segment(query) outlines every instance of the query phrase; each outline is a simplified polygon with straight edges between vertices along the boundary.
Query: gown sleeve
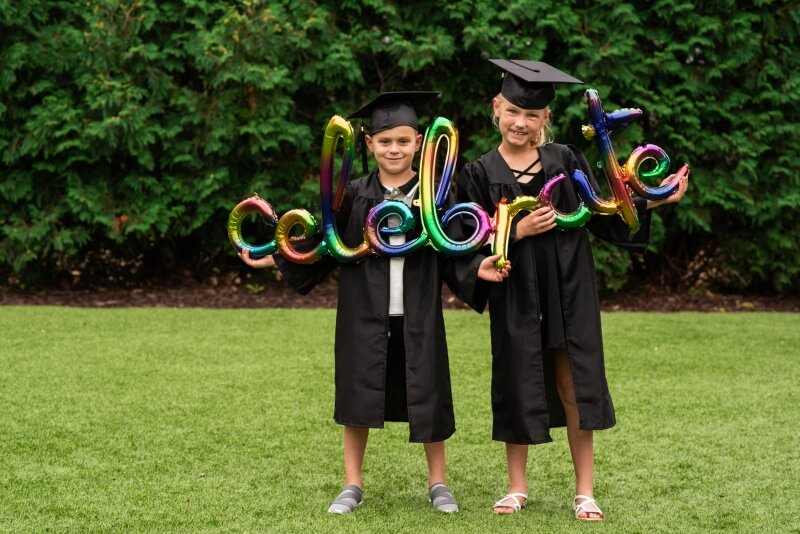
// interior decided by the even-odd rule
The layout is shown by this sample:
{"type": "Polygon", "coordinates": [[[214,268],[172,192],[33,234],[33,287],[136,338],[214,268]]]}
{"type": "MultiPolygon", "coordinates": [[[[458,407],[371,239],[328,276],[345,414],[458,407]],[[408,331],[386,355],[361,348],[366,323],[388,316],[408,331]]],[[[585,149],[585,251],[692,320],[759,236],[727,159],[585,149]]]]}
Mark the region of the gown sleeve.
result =
{"type": "MultiPolygon", "coordinates": [[[[488,283],[477,276],[480,264],[489,254],[485,247],[472,255],[460,257],[443,257],[443,279],[454,294],[461,300],[475,310],[482,313],[485,308],[488,297],[488,283]]],[[[479,205],[484,209],[491,205],[485,176],[477,165],[467,164],[460,174],[456,186],[455,195],[448,195],[448,200],[455,197],[455,201],[450,200],[448,207],[456,203],[473,202],[479,205]]],[[[448,233],[458,239],[465,239],[474,232],[475,227],[471,217],[456,217],[448,226],[448,233]]]]}
{"type": "MultiPolygon", "coordinates": [[[[306,295],[319,283],[323,280],[338,266],[338,262],[328,254],[323,255],[318,261],[311,264],[298,264],[290,261],[278,253],[273,256],[277,267],[288,284],[300,294],[306,295]]],[[[352,209],[353,201],[353,188],[348,184],[339,210],[336,214],[337,228],[344,228],[352,209]]],[[[322,236],[318,232],[312,243],[297,246],[301,250],[310,250],[322,240],[322,236]]]]}
{"type": "MultiPolygon", "coordinates": [[[[650,233],[650,218],[646,199],[636,196],[633,199],[640,224],[640,229],[632,236],[629,228],[619,216],[593,215],[586,224],[587,229],[595,236],[626,250],[641,254],[645,253],[648,245],[650,233]]],[[[585,173],[593,189],[599,193],[599,186],[584,155],[574,145],[568,145],[570,150],[570,161],[568,166],[571,175],[573,170],[579,169],[585,173]]]]}

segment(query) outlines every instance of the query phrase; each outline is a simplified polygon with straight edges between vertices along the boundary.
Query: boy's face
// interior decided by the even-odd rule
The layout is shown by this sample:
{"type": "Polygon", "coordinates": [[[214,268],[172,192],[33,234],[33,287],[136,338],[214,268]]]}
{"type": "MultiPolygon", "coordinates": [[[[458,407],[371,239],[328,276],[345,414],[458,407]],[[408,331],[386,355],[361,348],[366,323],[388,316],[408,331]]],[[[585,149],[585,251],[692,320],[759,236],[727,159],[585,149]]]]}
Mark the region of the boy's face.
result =
{"type": "Polygon", "coordinates": [[[493,102],[494,112],[497,118],[498,126],[504,142],[514,146],[529,146],[539,138],[539,132],[549,119],[549,109],[543,109],[533,110],[521,108],[505,100],[495,98],[493,102]]]}
{"type": "Polygon", "coordinates": [[[365,137],[368,149],[373,153],[378,166],[383,175],[400,175],[406,173],[411,167],[415,153],[421,146],[422,137],[412,126],[398,126],[365,137]]]}

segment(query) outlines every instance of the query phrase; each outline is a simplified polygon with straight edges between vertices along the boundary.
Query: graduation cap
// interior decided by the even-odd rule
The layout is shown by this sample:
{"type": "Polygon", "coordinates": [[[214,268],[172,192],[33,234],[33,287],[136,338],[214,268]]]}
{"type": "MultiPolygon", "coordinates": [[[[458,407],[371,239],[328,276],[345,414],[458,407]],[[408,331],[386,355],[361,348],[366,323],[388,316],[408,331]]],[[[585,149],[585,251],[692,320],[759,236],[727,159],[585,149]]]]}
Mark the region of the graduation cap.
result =
{"type": "MultiPolygon", "coordinates": [[[[399,126],[410,126],[418,131],[417,115],[414,107],[420,107],[434,98],[439,97],[441,93],[437,91],[399,91],[382,93],[348,116],[349,119],[358,118],[371,120],[369,134],[373,135],[382,131],[399,126]]],[[[365,174],[368,170],[366,149],[363,145],[363,134],[360,135],[362,168],[365,174]]]]}
{"type": "Polygon", "coordinates": [[[371,119],[370,135],[398,126],[410,126],[417,130],[417,116],[415,108],[423,105],[442,93],[436,91],[400,91],[382,93],[348,116],[351,119],[356,118],[371,119]]]}
{"type": "Polygon", "coordinates": [[[555,95],[554,84],[582,84],[583,82],[543,62],[520,60],[489,59],[492,63],[505,71],[501,90],[501,94],[514,105],[524,109],[543,109],[551,102],[555,95]]]}

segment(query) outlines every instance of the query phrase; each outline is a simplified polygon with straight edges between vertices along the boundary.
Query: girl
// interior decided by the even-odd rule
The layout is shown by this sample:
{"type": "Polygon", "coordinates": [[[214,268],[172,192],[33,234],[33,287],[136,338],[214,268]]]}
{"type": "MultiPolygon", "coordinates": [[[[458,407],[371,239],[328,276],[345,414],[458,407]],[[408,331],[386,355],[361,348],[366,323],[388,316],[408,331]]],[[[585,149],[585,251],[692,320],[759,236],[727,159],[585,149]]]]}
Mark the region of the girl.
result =
{"type": "MultiPolygon", "coordinates": [[[[642,229],[631,239],[627,225],[618,216],[593,216],[585,228],[555,231],[555,212],[546,206],[521,215],[512,222],[508,256],[514,267],[506,283],[493,285],[489,290],[493,368],[492,385],[493,439],[506,443],[510,492],[492,507],[496,513],[509,514],[521,510],[527,499],[526,465],[529,445],[552,441],[548,428],[566,426],[576,479],[575,518],[595,522],[605,517],[593,498],[593,431],[612,427],[616,420],[605,377],[599,308],[593,261],[587,229],[597,236],[634,251],[644,252],[648,238],[648,209],[662,203],[678,202],[688,187],[685,177],[672,197],[658,202],[635,199],[642,229]]],[[[493,100],[493,115],[501,135],[501,145],[466,166],[458,183],[459,201],[476,201],[492,215],[502,197],[510,201],[520,195],[537,195],[547,179],[563,172],[570,178],[574,169],[581,169],[598,189],[586,159],[575,147],[548,142],[551,101],[555,94],[554,83],[583,83],[541,62],[490,60],[506,72],[500,93],[493,100]]],[[[567,179],[559,184],[552,198],[558,210],[572,212],[580,204],[571,180],[567,179]]]]}

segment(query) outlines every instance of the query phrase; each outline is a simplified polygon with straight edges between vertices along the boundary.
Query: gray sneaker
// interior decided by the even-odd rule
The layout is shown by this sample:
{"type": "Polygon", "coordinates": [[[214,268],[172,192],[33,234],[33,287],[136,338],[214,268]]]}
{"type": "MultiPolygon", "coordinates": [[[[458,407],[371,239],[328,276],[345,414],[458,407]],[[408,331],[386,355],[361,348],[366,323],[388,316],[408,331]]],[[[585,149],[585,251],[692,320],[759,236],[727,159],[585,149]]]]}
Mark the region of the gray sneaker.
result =
{"type": "Polygon", "coordinates": [[[459,511],[458,505],[448,486],[443,483],[436,483],[429,489],[430,501],[434,509],[440,511],[448,513],[453,513],[459,511]]]}
{"type": "Polygon", "coordinates": [[[355,485],[346,485],[341,492],[331,504],[328,510],[329,513],[342,514],[350,513],[352,511],[363,503],[363,494],[362,489],[355,485]]]}

